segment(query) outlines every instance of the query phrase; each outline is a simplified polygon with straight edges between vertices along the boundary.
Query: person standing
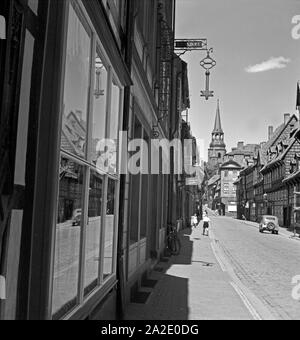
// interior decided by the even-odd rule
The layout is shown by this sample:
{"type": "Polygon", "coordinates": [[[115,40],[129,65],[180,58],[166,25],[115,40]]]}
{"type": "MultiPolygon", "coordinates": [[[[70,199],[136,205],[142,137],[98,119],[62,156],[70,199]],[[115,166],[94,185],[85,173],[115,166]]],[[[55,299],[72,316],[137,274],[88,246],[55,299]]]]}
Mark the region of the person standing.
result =
{"type": "Polygon", "coordinates": [[[206,214],[203,219],[203,235],[209,236],[210,218],[209,220],[209,218],[207,214],[206,214]]]}

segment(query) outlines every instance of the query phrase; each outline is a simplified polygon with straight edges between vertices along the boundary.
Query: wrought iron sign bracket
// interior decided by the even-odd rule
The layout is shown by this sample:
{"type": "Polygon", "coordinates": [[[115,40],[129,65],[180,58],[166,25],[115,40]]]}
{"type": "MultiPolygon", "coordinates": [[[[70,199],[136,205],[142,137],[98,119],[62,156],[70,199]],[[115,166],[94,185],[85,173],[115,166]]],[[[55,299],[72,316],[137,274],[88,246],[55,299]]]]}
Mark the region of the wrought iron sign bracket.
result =
{"type": "Polygon", "coordinates": [[[208,47],[207,39],[176,39],[174,43],[174,50],[177,56],[179,57],[183,55],[187,52],[196,51],[207,51],[208,47]]]}

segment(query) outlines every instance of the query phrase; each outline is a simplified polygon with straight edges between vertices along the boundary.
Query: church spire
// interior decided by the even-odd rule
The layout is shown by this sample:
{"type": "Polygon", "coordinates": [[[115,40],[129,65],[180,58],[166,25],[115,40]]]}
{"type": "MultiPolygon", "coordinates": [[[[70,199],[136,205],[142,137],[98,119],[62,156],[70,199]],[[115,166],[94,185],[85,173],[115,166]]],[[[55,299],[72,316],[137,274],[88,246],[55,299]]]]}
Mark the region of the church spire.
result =
{"type": "Polygon", "coordinates": [[[218,169],[221,164],[223,164],[226,153],[226,145],[224,139],[224,133],[221,125],[220,104],[219,99],[218,101],[216,115],[215,120],[215,124],[214,129],[212,133],[212,140],[210,144],[210,146],[208,150],[208,164],[209,168],[214,169],[217,174],[218,169]]]}
{"type": "Polygon", "coordinates": [[[215,124],[214,128],[213,133],[223,133],[223,131],[221,125],[220,108],[220,101],[218,100],[217,110],[216,113],[215,124]]]}

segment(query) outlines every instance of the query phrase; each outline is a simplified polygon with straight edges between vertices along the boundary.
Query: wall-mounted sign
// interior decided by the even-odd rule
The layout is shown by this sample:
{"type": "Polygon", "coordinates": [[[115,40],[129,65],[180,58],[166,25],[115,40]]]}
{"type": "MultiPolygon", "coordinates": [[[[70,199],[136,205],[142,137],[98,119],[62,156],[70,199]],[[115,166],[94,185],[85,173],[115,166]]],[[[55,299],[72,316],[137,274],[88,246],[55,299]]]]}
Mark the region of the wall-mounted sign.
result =
{"type": "Polygon", "coordinates": [[[175,40],[175,49],[180,50],[195,50],[200,49],[198,50],[207,49],[207,39],[183,39],[181,40],[175,40]]]}

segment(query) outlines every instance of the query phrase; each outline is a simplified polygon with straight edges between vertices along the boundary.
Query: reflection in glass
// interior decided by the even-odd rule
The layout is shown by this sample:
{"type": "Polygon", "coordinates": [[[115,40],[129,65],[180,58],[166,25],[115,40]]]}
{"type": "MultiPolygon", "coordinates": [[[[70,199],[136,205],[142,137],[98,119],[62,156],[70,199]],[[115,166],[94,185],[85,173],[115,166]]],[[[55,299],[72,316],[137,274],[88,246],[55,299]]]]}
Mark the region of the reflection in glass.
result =
{"type": "Polygon", "coordinates": [[[65,72],[64,101],[62,124],[62,135],[61,139],[62,149],[83,158],[86,158],[87,123],[88,95],[90,76],[90,65],[91,39],[89,35],[73,7],[70,6],[67,42],[67,48],[65,72]]]}
{"type": "Polygon", "coordinates": [[[108,179],[107,203],[107,207],[105,225],[105,235],[104,256],[104,260],[103,275],[104,279],[112,274],[113,270],[113,263],[114,241],[114,233],[115,211],[115,195],[116,185],[114,180],[108,179]]]}
{"type": "Polygon", "coordinates": [[[107,98],[107,88],[108,74],[106,69],[98,53],[95,60],[95,82],[94,86],[93,107],[92,137],[91,148],[91,160],[93,164],[97,166],[100,170],[105,171],[105,165],[102,160],[100,152],[101,148],[100,142],[105,138],[106,132],[106,120],[107,98]]]}
{"type": "Polygon", "coordinates": [[[86,228],[86,243],[85,266],[85,294],[87,294],[97,286],[99,274],[99,266],[100,244],[100,239],[102,208],[103,179],[99,174],[94,171],[91,171],[90,180],[89,196],[88,219],[88,224],[86,228]]]}
{"type": "MultiPolygon", "coordinates": [[[[136,175],[130,175],[130,193],[131,197],[130,208],[130,219],[129,223],[130,227],[130,244],[136,243],[139,239],[139,214],[140,192],[140,184],[141,178],[140,174],[136,175]]],[[[133,137],[136,139],[142,138],[142,126],[138,119],[135,116],[134,129],[134,133],[133,137]]]]}
{"type": "Polygon", "coordinates": [[[110,118],[109,135],[109,139],[115,142],[115,148],[111,153],[110,157],[109,172],[111,174],[116,174],[117,170],[117,150],[118,144],[119,124],[120,102],[121,95],[120,88],[116,85],[115,81],[113,81],[112,86],[111,113],[110,118]]]}
{"type": "Polygon", "coordinates": [[[119,139],[118,138],[119,118],[120,104],[120,88],[116,85],[115,81],[113,81],[112,88],[112,110],[110,118],[110,133],[109,138],[115,140],[119,139]]]}
{"type": "Polygon", "coordinates": [[[53,313],[55,317],[60,318],[76,305],[78,286],[79,260],[83,203],[84,168],[78,164],[65,158],[62,158],[60,168],[59,198],[58,205],[58,211],[56,232],[55,253],[53,292],[53,313]]]}

